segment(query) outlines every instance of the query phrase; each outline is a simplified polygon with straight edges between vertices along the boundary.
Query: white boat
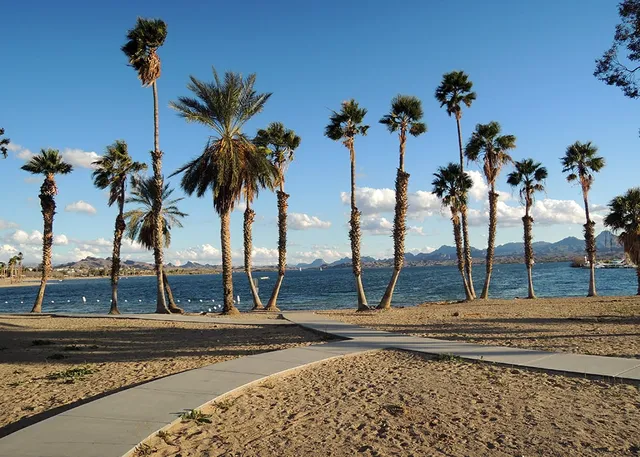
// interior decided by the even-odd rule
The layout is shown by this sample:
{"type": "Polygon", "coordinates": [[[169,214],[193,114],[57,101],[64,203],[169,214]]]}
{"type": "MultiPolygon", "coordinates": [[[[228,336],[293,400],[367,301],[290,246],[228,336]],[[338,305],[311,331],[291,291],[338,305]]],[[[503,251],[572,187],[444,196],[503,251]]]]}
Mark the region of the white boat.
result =
{"type": "Polygon", "coordinates": [[[620,269],[635,268],[635,266],[629,263],[624,259],[620,260],[600,261],[595,264],[594,268],[599,269],[620,269]]]}
{"type": "Polygon", "coordinates": [[[321,268],[320,266],[319,271],[323,271],[322,266],[321,268]]]}
{"type": "Polygon", "coordinates": [[[299,269],[300,273],[302,270],[301,266],[299,269]]]}
{"type": "Polygon", "coordinates": [[[261,277],[258,279],[263,280],[267,280],[270,278],[266,276],[262,276],[264,277],[261,277]]]}

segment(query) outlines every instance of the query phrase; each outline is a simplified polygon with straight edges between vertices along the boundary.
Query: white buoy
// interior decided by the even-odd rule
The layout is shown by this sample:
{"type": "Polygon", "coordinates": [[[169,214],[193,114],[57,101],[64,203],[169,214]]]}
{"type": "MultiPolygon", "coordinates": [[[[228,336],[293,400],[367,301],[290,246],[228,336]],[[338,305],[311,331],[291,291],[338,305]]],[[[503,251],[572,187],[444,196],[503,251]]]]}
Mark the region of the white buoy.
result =
{"type": "Polygon", "coordinates": [[[83,303],[87,304],[86,303],[86,297],[83,296],[82,299],[83,303]]]}
{"type": "Polygon", "coordinates": [[[189,298],[188,300],[189,304],[191,301],[189,298]]]}
{"type": "Polygon", "coordinates": [[[25,302],[22,301],[19,303],[23,304],[25,302]]]}
{"type": "Polygon", "coordinates": [[[139,298],[139,302],[142,302],[141,298],[140,300],[139,298]]]}
{"type": "Polygon", "coordinates": [[[111,302],[109,303],[112,303],[112,299],[108,300],[111,302]]]}
{"type": "Polygon", "coordinates": [[[180,300],[177,300],[178,303],[180,303],[180,300]]]}
{"type": "Polygon", "coordinates": [[[98,304],[100,301],[98,298],[97,300],[98,304]]]}
{"type": "Polygon", "coordinates": [[[212,312],[212,309],[210,308],[207,310],[210,312],[212,312]]]}
{"type": "Polygon", "coordinates": [[[70,303],[70,300],[67,300],[67,303],[70,303]]]}
{"type": "Polygon", "coordinates": [[[203,302],[202,298],[201,300],[200,298],[200,302],[203,302]]]}
{"type": "Polygon", "coordinates": [[[51,303],[55,303],[54,299],[53,301],[52,299],[51,303]]]}
{"type": "Polygon", "coordinates": [[[5,301],[5,304],[8,304],[8,301],[5,301]]]}
{"type": "Polygon", "coordinates": [[[124,302],[126,303],[127,301],[125,298],[124,302]]]}
{"type": "Polygon", "coordinates": [[[237,295],[237,303],[240,304],[240,297],[241,296],[237,295]]]}

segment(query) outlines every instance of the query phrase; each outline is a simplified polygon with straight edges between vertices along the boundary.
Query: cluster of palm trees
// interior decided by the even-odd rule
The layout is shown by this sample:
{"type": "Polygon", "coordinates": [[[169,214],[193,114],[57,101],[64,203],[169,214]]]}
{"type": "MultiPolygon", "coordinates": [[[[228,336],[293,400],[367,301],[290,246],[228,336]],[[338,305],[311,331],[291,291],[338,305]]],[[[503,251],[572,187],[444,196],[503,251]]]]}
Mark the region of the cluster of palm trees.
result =
{"type": "MultiPolygon", "coordinates": [[[[221,220],[222,275],[224,294],[223,314],[237,314],[233,297],[230,221],[231,212],[241,200],[245,200],[244,225],[244,267],[251,287],[254,309],[277,310],[278,295],[285,275],[288,195],[285,191],[285,172],[302,140],[282,123],[274,122],[251,137],[243,130],[248,121],[263,110],[272,94],[255,91],[256,76],[227,72],[222,78],[213,68],[213,81],[206,82],[191,76],[187,87],[191,94],[169,103],[185,121],[198,123],[212,129],[202,153],[170,175],[181,175],[180,185],[186,194],[201,197],[211,190],[214,208],[221,220]],[[266,307],[261,302],[252,278],[252,226],[255,216],[252,203],[262,189],[276,191],[278,210],[278,278],[266,307]]],[[[118,313],[118,286],[122,240],[125,235],[153,251],[157,284],[156,312],[160,313],[183,312],[174,302],[163,266],[163,249],[170,245],[170,229],[181,226],[181,219],[187,215],[177,208],[178,199],[171,200],[172,191],[164,179],[159,141],[157,81],[161,74],[161,62],[157,52],[167,37],[167,26],[162,20],[138,18],[136,24],[127,34],[127,42],[121,48],[143,85],[153,87],[154,139],[151,157],[153,176],[139,176],[148,166],[131,158],[125,142],[120,140],[107,147],[104,155],[94,163],[93,181],[96,187],[109,190],[109,206],[117,204],[118,212],[115,223],[111,273],[112,292],[111,313],[118,313]],[[139,208],[125,211],[126,203],[137,203],[139,208]],[[127,182],[132,188],[127,198],[127,182]]],[[[485,279],[480,298],[488,298],[493,265],[499,194],[496,187],[501,170],[512,163],[515,169],[508,175],[507,183],[518,190],[524,208],[524,257],[528,275],[529,298],[535,298],[531,271],[534,261],[531,211],[535,201],[535,194],[544,190],[547,169],[533,159],[513,160],[510,154],[516,146],[516,136],[502,133],[499,122],[477,124],[465,146],[461,126],[463,107],[470,108],[476,99],[472,81],[462,70],[445,73],[434,97],[456,121],[459,161],[440,167],[434,175],[433,192],[451,212],[458,267],[467,301],[476,299],[469,234],[468,195],[473,183],[465,168],[465,159],[480,164],[488,187],[489,224],[485,279]]],[[[415,96],[399,95],[391,101],[391,110],[378,121],[399,137],[399,163],[396,176],[396,198],[393,233],[394,243],[394,269],[378,309],[390,309],[396,284],[404,262],[409,173],[405,169],[407,134],[418,137],[427,131],[421,101],[415,96]]],[[[324,133],[329,139],[340,142],[349,150],[351,170],[351,209],[349,234],[358,310],[370,310],[362,282],[360,213],[356,203],[356,136],[367,134],[369,127],[363,122],[368,111],[352,99],[342,103],[340,109],[332,112],[324,133]]],[[[57,174],[69,174],[73,167],[64,161],[56,149],[44,149],[21,168],[26,171],[46,177],[39,192],[44,223],[42,276],[40,288],[32,312],[40,312],[47,279],[50,275],[57,174]]],[[[569,182],[577,181],[581,185],[586,215],[584,229],[586,249],[591,269],[589,296],[596,295],[594,268],[596,251],[593,221],[590,216],[588,196],[595,176],[606,164],[592,143],[576,142],[567,148],[561,164],[569,182]]],[[[620,238],[627,252],[638,265],[640,258],[640,190],[636,188],[613,200],[604,224],[623,233],[620,238]]],[[[0,144],[3,155],[9,140],[4,139],[0,144]]],[[[638,275],[640,294],[640,267],[638,275]]]]}
{"type": "Polygon", "coordinates": [[[21,282],[23,277],[23,264],[22,264],[24,257],[22,252],[19,252],[17,255],[13,256],[9,259],[7,263],[3,262],[0,262],[0,277],[9,277],[12,283],[17,282],[21,282]]]}

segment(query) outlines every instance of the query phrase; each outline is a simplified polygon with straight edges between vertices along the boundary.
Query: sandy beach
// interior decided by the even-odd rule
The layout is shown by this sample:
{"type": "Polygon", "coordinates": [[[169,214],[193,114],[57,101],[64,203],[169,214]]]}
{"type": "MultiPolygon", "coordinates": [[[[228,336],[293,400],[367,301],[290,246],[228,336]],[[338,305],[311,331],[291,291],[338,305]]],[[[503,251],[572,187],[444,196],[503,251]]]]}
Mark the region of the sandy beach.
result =
{"type": "Polygon", "coordinates": [[[554,456],[634,456],[640,452],[640,395],[637,386],[608,384],[595,381],[454,360],[432,360],[422,355],[397,351],[379,351],[327,361],[282,377],[274,377],[257,386],[244,389],[203,409],[211,423],[198,424],[193,421],[180,423],[147,441],[140,449],[139,456],[213,456],[232,455],[255,456],[352,456],[554,456]]]}
{"type": "Polygon", "coordinates": [[[507,346],[565,352],[622,357],[640,358],[640,297],[585,297],[526,300],[479,300],[469,303],[426,303],[416,307],[396,308],[386,311],[358,313],[352,310],[330,311],[323,312],[332,318],[366,327],[418,336],[471,342],[481,344],[507,346]]]}
{"type": "Polygon", "coordinates": [[[92,399],[99,395],[156,378],[218,362],[256,353],[309,344],[323,338],[295,326],[279,326],[229,325],[221,318],[214,320],[203,316],[203,323],[189,323],[97,318],[55,318],[44,316],[22,317],[0,316],[0,376],[2,387],[0,391],[0,437],[29,424],[32,416],[46,417],[54,412],[59,412],[80,401],[92,399]]]}

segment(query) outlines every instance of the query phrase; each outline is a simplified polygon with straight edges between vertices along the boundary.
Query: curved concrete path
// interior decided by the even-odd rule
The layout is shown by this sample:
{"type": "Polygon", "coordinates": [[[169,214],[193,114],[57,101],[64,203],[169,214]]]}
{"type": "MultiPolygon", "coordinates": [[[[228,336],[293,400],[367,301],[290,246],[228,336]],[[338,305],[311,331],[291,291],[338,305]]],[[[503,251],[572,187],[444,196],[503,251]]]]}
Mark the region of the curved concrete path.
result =
{"type": "MultiPolygon", "coordinates": [[[[284,317],[291,322],[316,331],[341,337],[349,340],[288,349],[243,357],[170,376],[110,395],[75,408],[40,422],[0,439],[0,457],[118,457],[130,454],[138,444],[176,420],[184,410],[197,409],[220,397],[270,376],[336,357],[360,352],[392,348],[434,354],[451,354],[464,358],[573,374],[599,376],[632,382],[640,382],[640,360],[557,353],[455,342],[409,336],[374,330],[331,320],[311,312],[284,312],[284,317]]],[[[154,319],[176,320],[181,316],[153,316],[154,319]]]]}

